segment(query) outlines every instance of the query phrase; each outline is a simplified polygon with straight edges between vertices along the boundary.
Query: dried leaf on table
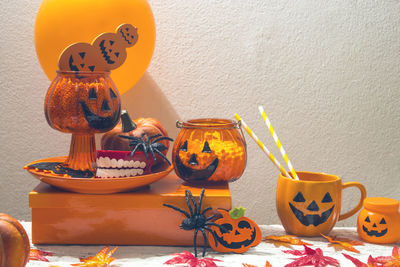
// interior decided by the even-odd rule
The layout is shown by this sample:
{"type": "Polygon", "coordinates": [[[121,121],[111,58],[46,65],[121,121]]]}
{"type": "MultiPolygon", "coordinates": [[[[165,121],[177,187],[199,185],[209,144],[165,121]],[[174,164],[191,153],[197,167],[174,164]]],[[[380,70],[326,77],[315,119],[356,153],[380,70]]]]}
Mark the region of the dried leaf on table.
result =
{"type": "Polygon", "coordinates": [[[116,246],[113,250],[109,250],[110,246],[106,246],[101,250],[94,256],[86,258],[80,258],[81,263],[71,264],[72,266],[89,267],[109,267],[111,262],[115,260],[115,259],[111,257],[117,248],[116,246]]]}
{"type": "Polygon", "coordinates": [[[284,253],[291,254],[297,256],[303,256],[296,259],[292,262],[284,266],[287,267],[294,267],[301,266],[312,265],[316,267],[322,267],[330,265],[333,266],[340,266],[339,261],[331,257],[325,256],[323,255],[323,251],[319,248],[315,249],[315,250],[310,248],[305,245],[303,245],[304,247],[304,251],[298,250],[289,250],[283,251],[284,253]]]}
{"type": "Polygon", "coordinates": [[[381,264],[385,267],[399,267],[400,265],[400,250],[398,247],[394,246],[392,252],[392,256],[380,256],[375,258],[376,261],[381,264]]]}
{"type": "Polygon", "coordinates": [[[48,262],[50,261],[44,256],[50,256],[54,255],[50,252],[43,251],[38,249],[30,249],[29,261],[30,260],[34,260],[48,262]]]}
{"type": "Polygon", "coordinates": [[[264,267],[272,267],[272,266],[268,260],[267,260],[264,267]]]}
{"type": "Polygon", "coordinates": [[[370,255],[368,259],[368,263],[367,264],[362,262],[359,260],[351,256],[344,253],[343,252],[343,256],[352,261],[356,267],[378,267],[381,265],[378,265],[377,261],[370,255]]]}
{"type": "Polygon", "coordinates": [[[211,267],[215,267],[219,266],[214,262],[219,261],[221,262],[221,260],[209,258],[201,258],[199,259],[195,257],[192,253],[185,251],[182,253],[177,253],[171,255],[177,256],[165,262],[164,264],[169,265],[178,265],[183,266],[182,264],[187,264],[184,266],[190,267],[205,267],[203,266],[211,267]]]}
{"type": "Polygon", "coordinates": [[[290,244],[291,245],[306,245],[311,246],[312,244],[304,242],[295,236],[291,235],[284,235],[280,236],[271,235],[264,237],[264,241],[265,239],[268,243],[272,243],[276,247],[284,246],[285,247],[291,248],[290,244]]]}
{"type": "Polygon", "coordinates": [[[338,238],[334,236],[326,236],[322,234],[320,235],[322,236],[328,240],[331,244],[328,246],[333,246],[337,251],[340,250],[345,250],[357,253],[360,253],[360,251],[353,247],[355,246],[364,245],[364,243],[359,241],[341,238],[338,238]]]}
{"type": "MultiPolygon", "coordinates": [[[[246,264],[247,263],[242,263],[243,267],[258,267],[256,265],[246,264]]],[[[269,262],[268,260],[267,260],[264,267],[272,267],[272,266],[269,262]]]]}

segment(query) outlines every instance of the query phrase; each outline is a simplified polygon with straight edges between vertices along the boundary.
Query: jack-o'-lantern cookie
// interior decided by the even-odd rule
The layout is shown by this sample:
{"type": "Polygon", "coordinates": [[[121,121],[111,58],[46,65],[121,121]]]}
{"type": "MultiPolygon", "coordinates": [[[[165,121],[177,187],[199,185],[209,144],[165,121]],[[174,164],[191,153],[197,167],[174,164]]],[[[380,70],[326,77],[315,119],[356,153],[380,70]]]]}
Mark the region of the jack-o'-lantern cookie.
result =
{"type": "Polygon", "coordinates": [[[125,48],[126,47],[125,43],[119,35],[114,33],[105,33],[100,35],[94,40],[92,44],[95,49],[100,53],[100,57],[103,61],[105,65],[107,70],[115,69],[122,65],[126,59],[127,55],[125,48]]]}
{"type": "Polygon", "coordinates": [[[126,46],[127,47],[131,47],[137,43],[139,35],[138,37],[138,35],[137,28],[133,26],[130,24],[121,24],[117,29],[117,34],[120,35],[126,46]]]}
{"type": "Polygon", "coordinates": [[[63,71],[88,72],[93,72],[97,71],[104,70],[104,62],[100,59],[100,55],[97,51],[92,45],[85,43],[76,43],[67,47],[62,53],[59,60],[59,69],[63,71]]]}

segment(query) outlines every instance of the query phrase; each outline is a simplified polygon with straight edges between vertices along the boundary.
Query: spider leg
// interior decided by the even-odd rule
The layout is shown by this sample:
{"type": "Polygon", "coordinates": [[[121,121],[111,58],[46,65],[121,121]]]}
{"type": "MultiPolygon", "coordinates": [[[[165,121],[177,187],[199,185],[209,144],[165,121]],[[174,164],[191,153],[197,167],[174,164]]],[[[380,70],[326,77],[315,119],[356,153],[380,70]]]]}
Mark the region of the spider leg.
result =
{"type": "Polygon", "coordinates": [[[202,257],[204,257],[205,256],[206,250],[208,243],[207,235],[206,234],[204,229],[202,228],[200,228],[201,233],[202,232],[204,240],[204,243],[202,257]]]}
{"type": "Polygon", "coordinates": [[[210,207],[206,207],[208,208],[205,208],[201,214],[202,215],[203,215],[208,211],[213,209],[210,207]]]}
{"type": "Polygon", "coordinates": [[[208,231],[213,235],[215,243],[215,247],[219,246],[218,245],[217,237],[216,236],[213,230],[210,228],[206,226],[203,228],[208,231]]]}
{"type": "Polygon", "coordinates": [[[173,141],[173,139],[169,137],[164,136],[159,138],[158,138],[154,140],[153,139],[153,143],[155,143],[162,140],[166,140],[173,141]]]}
{"type": "Polygon", "coordinates": [[[165,155],[158,150],[157,148],[153,148],[155,152],[161,156],[170,166],[171,164],[171,162],[167,159],[165,155]]]}
{"type": "Polygon", "coordinates": [[[162,205],[173,209],[184,214],[187,218],[190,218],[190,216],[187,212],[183,210],[178,207],[174,206],[170,204],[164,204],[162,205]]]}
{"type": "Polygon", "coordinates": [[[194,215],[199,215],[197,205],[195,200],[191,192],[191,191],[188,190],[188,193],[191,200],[193,204],[194,210],[194,215]]]}
{"type": "MultiPolygon", "coordinates": [[[[149,141],[153,139],[154,138],[162,136],[162,134],[154,134],[156,135],[152,135],[148,137],[148,139],[149,141]]],[[[155,142],[154,140],[153,142],[155,142]]]]}
{"type": "Polygon", "coordinates": [[[205,188],[202,188],[202,190],[199,198],[198,207],[199,212],[200,214],[202,204],[203,196],[204,198],[205,188]]]}
{"type": "MultiPolygon", "coordinates": [[[[197,259],[197,243],[196,241],[197,237],[198,229],[195,229],[194,238],[194,248],[195,256],[197,259]]],[[[204,255],[203,256],[204,258],[204,255]]]]}
{"type": "Polygon", "coordinates": [[[219,214],[214,214],[212,215],[211,216],[206,218],[206,221],[210,221],[211,220],[219,214]]]}
{"type": "Polygon", "coordinates": [[[153,145],[149,145],[149,149],[151,153],[152,157],[154,161],[154,163],[156,163],[156,159],[153,147],[151,146],[153,145]]]}
{"type": "Polygon", "coordinates": [[[223,230],[226,230],[225,227],[224,227],[221,225],[217,224],[213,222],[206,222],[205,225],[207,226],[212,225],[210,226],[215,226],[223,230]]]}
{"type": "Polygon", "coordinates": [[[194,215],[193,211],[192,206],[189,199],[189,192],[190,192],[189,190],[185,190],[185,196],[186,202],[190,212],[191,217],[195,216],[194,215]]]}
{"type": "Polygon", "coordinates": [[[130,155],[131,155],[131,158],[135,153],[137,149],[138,149],[141,144],[139,143],[137,144],[136,145],[134,149],[133,149],[130,155]]]}

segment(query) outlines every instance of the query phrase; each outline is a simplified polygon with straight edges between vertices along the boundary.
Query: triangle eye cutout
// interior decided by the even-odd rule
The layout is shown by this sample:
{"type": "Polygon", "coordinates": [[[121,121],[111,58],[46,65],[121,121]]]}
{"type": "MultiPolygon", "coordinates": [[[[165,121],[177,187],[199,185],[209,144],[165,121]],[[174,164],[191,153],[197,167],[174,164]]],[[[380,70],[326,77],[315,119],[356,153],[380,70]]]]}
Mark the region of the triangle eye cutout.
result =
{"type": "Polygon", "coordinates": [[[211,153],[212,152],[209,146],[209,143],[206,141],[205,140],[204,146],[202,152],[203,153],[211,153]]]}
{"type": "Polygon", "coordinates": [[[114,41],[110,40],[109,42],[111,46],[114,44],[114,41]]]}
{"type": "Polygon", "coordinates": [[[83,60],[86,54],[85,52],[80,52],[79,55],[83,60]]]}
{"type": "Polygon", "coordinates": [[[386,224],[386,222],[384,218],[382,218],[382,221],[381,219],[380,224],[386,224]]]}
{"type": "Polygon", "coordinates": [[[95,68],[95,66],[88,66],[88,68],[89,68],[91,72],[93,72],[95,68]]]}
{"type": "Polygon", "coordinates": [[[296,196],[294,197],[293,201],[296,202],[305,202],[305,199],[301,192],[298,192],[296,196]]]}
{"type": "Polygon", "coordinates": [[[370,222],[369,216],[367,216],[365,220],[365,222],[370,222]]]}
{"type": "Polygon", "coordinates": [[[186,152],[187,152],[187,141],[185,141],[180,150],[186,152]]]}
{"type": "Polygon", "coordinates": [[[119,54],[119,52],[115,52],[115,56],[118,57],[119,57],[120,52],[119,54]]]}
{"type": "Polygon", "coordinates": [[[110,96],[112,99],[117,98],[117,97],[113,90],[111,89],[113,88],[109,88],[110,96]]]}
{"type": "Polygon", "coordinates": [[[322,200],[322,203],[328,203],[332,202],[332,199],[330,194],[328,193],[330,192],[327,192],[322,200]]]}

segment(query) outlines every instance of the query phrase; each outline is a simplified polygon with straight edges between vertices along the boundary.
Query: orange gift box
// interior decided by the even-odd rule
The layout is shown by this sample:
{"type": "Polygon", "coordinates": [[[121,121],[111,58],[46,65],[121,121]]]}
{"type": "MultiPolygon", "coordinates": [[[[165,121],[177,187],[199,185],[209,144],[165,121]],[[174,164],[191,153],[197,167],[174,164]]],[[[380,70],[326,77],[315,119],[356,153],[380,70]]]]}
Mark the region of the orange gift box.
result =
{"type": "MultiPolygon", "coordinates": [[[[194,187],[186,184],[174,174],[170,174],[163,179],[148,186],[132,192],[96,195],[84,194],[63,191],[43,183],[39,184],[34,190],[29,193],[29,203],[32,210],[32,243],[37,244],[89,244],[132,245],[162,245],[189,246],[193,245],[193,239],[194,231],[187,231],[180,229],[180,225],[186,217],[182,214],[162,205],[166,203],[188,210],[185,198],[185,190],[190,190],[197,201],[201,192],[202,186],[194,187]]],[[[228,183],[204,186],[205,194],[201,210],[210,206],[214,210],[207,212],[207,216],[215,213],[217,208],[231,209],[231,196],[228,183]]],[[[198,235],[199,244],[203,243],[202,234],[198,235]]]]}

